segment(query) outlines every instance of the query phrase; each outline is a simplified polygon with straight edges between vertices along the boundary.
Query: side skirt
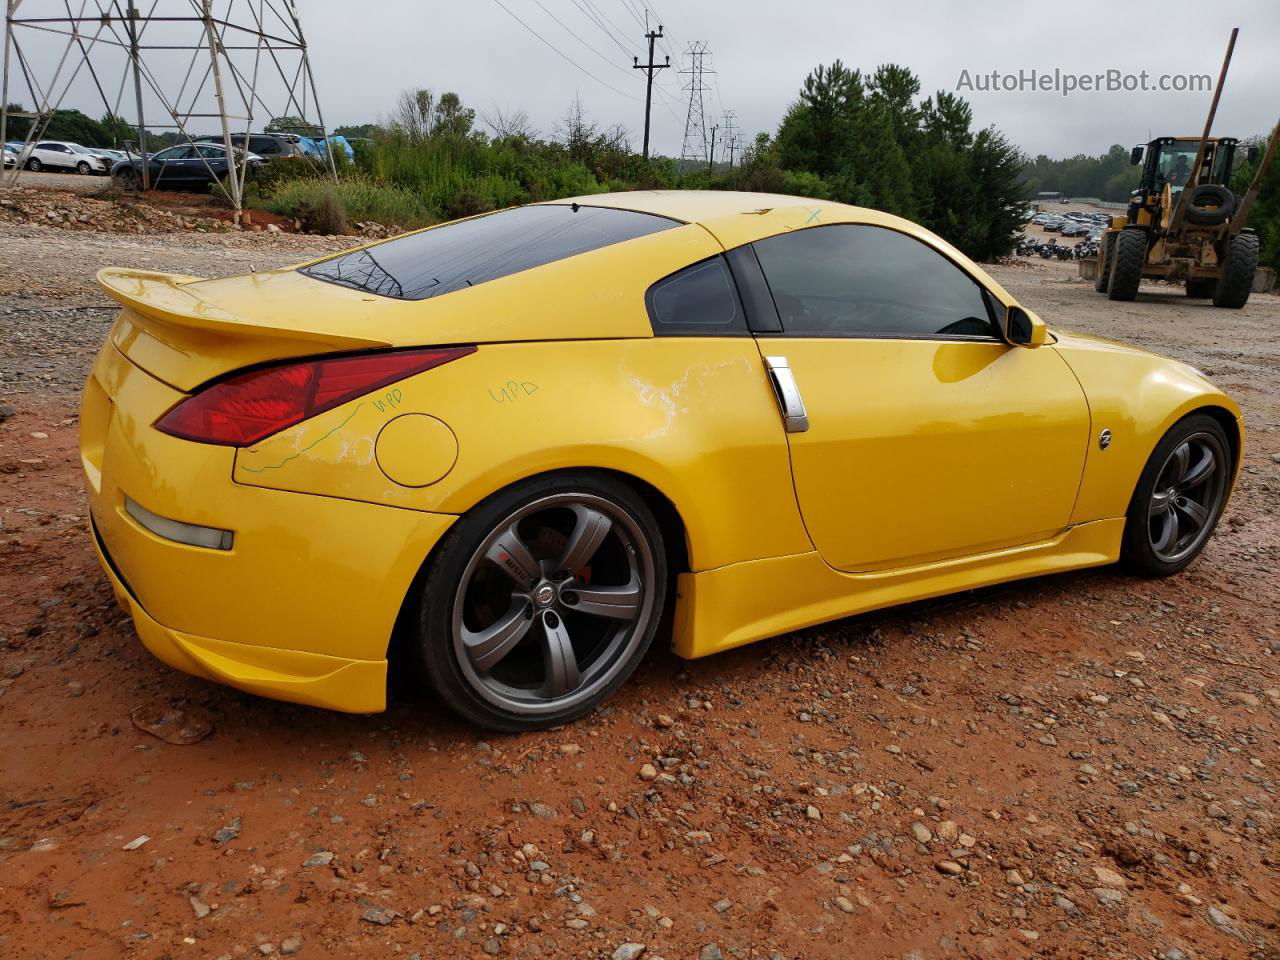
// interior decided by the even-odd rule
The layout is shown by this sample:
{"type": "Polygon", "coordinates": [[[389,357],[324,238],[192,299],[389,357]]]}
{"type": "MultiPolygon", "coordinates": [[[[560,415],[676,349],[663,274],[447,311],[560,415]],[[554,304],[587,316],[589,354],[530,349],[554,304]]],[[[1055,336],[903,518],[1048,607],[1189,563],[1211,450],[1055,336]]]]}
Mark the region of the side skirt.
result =
{"type": "Polygon", "coordinates": [[[672,649],[681,657],[696,658],[808,626],[890,606],[1028,577],[1114,563],[1119,557],[1124,518],[1117,518],[1074,525],[1050,540],[962,558],[873,573],[850,574],[833,569],[815,552],[744,562],[678,577],[672,649]]]}

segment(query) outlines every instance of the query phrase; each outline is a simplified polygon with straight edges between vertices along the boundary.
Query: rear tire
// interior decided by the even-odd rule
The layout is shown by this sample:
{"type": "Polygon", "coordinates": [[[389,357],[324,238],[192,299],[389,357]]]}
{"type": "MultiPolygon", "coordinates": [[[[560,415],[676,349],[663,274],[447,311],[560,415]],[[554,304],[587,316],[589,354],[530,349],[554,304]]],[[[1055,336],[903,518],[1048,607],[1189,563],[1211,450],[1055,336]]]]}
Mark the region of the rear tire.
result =
{"type": "Polygon", "coordinates": [[[1171,427],[1152,452],[1140,477],[1127,512],[1120,561],[1133,573],[1149,577],[1167,577],[1183,570],[1198,557],[1211,536],[1225,505],[1234,468],[1230,444],[1223,428],[1215,418],[1204,413],[1189,415],[1171,427]]]}
{"type": "Polygon", "coordinates": [[[1217,289],[1218,283],[1217,279],[1211,278],[1192,278],[1185,282],[1186,295],[1190,298],[1207,299],[1214,297],[1217,289]]]}
{"type": "Polygon", "coordinates": [[[1094,282],[1095,291],[1102,293],[1107,291],[1109,281],[1111,240],[1114,234],[1104,233],[1101,239],[1097,259],[1097,270],[1094,282]]]}
{"type": "Polygon", "coordinates": [[[1235,309],[1242,308],[1247,302],[1252,291],[1259,255],[1259,241],[1257,235],[1251,232],[1242,232],[1228,239],[1221,277],[1213,296],[1214,306],[1235,309]]]}
{"type": "Polygon", "coordinates": [[[1142,270],[1147,250],[1147,233],[1141,229],[1125,228],[1114,239],[1108,291],[1108,299],[1120,301],[1131,301],[1135,299],[1140,285],[1142,270]]]}
{"type": "Polygon", "coordinates": [[[597,707],[631,675],[648,650],[661,621],[667,595],[667,565],[661,531],[650,508],[627,484],[608,476],[575,470],[527,480],[490,497],[462,516],[436,550],[423,585],[414,643],[432,689],[455,712],[476,725],[507,732],[543,729],[572,721],[597,707]]]}

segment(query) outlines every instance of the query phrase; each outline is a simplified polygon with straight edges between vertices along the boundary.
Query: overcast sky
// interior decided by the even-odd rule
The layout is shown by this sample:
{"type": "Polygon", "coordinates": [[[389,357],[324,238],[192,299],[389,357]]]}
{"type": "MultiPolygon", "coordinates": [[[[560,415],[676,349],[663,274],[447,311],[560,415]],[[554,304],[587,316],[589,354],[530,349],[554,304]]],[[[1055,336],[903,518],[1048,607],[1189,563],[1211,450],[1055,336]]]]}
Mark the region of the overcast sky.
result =
{"type": "MultiPolygon", "coordinates": [[[[673,68],[662,72],[653,114],[653,150],[675,156],[681,149],[686,103],[683,51],[691,41],[706,41],[711,51],[707,113],[710,123],[726,109],[735,110],[744,141],[761,129],[773,132],[810,68],[836,59],[867,72],[888,61],[909,66],[921,79],[923,95],[939,90],[958,92],[971,102],[978,125],[994,124],[1027,152],[1060,156],[1146,141],[1148,134],[1199,132],[1212,93],[1140,92],[985,92],[956,89],[961,75],[1038,70],[1091,74],[1113,69],[1136,74],[1209,74],[1215,82],[1231,26],[1242,27],[1215,130],[1243,137],[1268,130],[1280,115],[1280,0],[1136,3],[1111,0],[984,2],[822,0],[782,3],[774,0],[657,0],[649,15],[664,25],[673,68]]],[[[398,91],[412,86],[455,91],[480,112],[525,109],[538,130],[548,135],[576,94],[598,121],[626,124],[638,149],[643,117],[643,77],[622,47],[641,54],[643,0],[297,0],[328,125],[373,121],[389,112],[398,91]]],[[[98,117],[103,110],[82,76],[65,102],[98,117]]],[[[179,67],[158,66],[157,75],[178,83],[179,67]]],[[[29,14],[44,1],[26,0],[29,14]]]]}

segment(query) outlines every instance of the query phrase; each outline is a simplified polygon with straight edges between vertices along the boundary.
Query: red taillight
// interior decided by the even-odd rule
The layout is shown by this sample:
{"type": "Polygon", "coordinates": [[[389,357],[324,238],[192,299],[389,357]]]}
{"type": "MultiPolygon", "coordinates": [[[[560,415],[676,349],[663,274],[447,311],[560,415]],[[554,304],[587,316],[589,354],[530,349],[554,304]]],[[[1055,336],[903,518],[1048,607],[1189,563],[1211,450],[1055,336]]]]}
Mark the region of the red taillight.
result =
{"type": "Polygon", "coordinates": [[[475,346],[393,351],[295,362],[251,371],[223,380],[181,401],[156,422],[156,428],[170,435],[197,442],[233,446],[249,446],[277,432],[362,395],[474,352],[475,346]]]}

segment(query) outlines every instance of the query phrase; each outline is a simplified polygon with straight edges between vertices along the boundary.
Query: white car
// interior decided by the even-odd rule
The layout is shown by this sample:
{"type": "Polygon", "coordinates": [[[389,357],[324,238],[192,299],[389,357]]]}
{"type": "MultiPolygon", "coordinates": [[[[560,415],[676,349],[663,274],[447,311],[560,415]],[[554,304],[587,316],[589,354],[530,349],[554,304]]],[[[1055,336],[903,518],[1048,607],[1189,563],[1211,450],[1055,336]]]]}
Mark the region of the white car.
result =
{"type": "Polygon", "coordinates": [[[75,143],[62,141],[44,140],[33,144],[28,144],[22,151],[23,162],[25,169],[36,172],[47,169],[73,171],[83,174],[106,174],[109,168],[108,163],[87,148],[75,143]]]}
{"type": "Polygon", "coordinates": [[[7,169],[16,165],[17,159],[17,152],[7,144],[3,148],[3,167],[7,169]]]}

